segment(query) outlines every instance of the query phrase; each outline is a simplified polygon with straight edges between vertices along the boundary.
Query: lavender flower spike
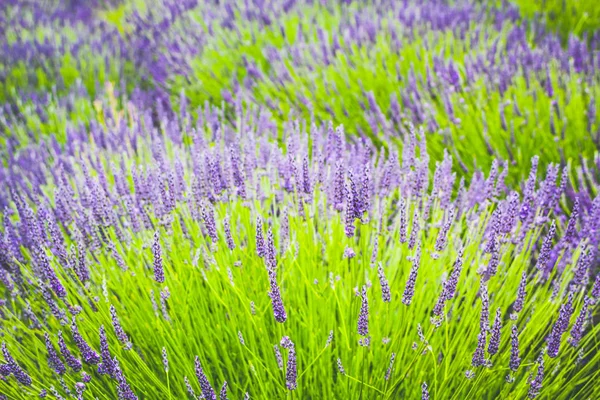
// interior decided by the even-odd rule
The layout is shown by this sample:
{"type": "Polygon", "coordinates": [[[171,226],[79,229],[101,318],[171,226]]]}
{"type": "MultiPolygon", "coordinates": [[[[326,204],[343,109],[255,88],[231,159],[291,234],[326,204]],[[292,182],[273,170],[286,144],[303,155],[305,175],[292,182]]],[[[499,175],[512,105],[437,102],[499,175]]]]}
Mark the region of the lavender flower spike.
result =
{"type": "Polygon", "coordinates": [[[556,226],[553,220],[547,235],[545,237],[541,247],[537,262],[536,267],[540,272],[545,273],[547,272],[547,264],[550,257],[550,253],[552,249],[552,240],[555,234],[556,230],[556,226]]]}
{"type": "Polygon", "coordinates": [[[114,369],[115,373],[114,372],[115,379],[118,383],[117,388],[117,393],[120,400],[138,400],[138,398],[132,390],[127,381],[120,367],[119,361],[115,358],[113,360],[114,369]]]}
{"type": "Polygon", "coordinates": [[[600,297],[600,274],[599,272],[596,276],[593,287],[592,286],[591,296],[595,299],[599,299],[600,297]]]}
{"type": "Polygon", "coordinates": [[[159,231],[157,230],[154,234],[154,239],[152,247],[154,259],[154,277],[157,283],[162,283],[165,281],[164,268],[163,270],[162,248],[161,250],[159,231]]]}
{"type": "Polygon", "coordinates": [[[102,375],[107,374],[105,375],[114,376],[115,367],[109,350],[107,337],[105,329],[103,325],[100,325],[100,342],[102,362],[98,366],[98,373],[102,375]]]}
{"type": "Polygon", "coordinates": [[[203,397],[207,400],[215,400],[217,399],[216,395],[205,374],[202,368],[199,357],[196,355],[195,362],[195,369],[197,378],[200,385],[203,397]]]}
{"type": "Polygon", "coordinates": [[[584,299],[584,303],[575,323],[571,329],[569,342],[573,347],[577,347],[580,341],[583,336],[583,332],[588,312],[589,307],[592,303],[592,301],[587,295],[584,299]]]}
{"type": "Polygon", "coordinates": [[[261,258],[265,257],[266,252],[264,239],[263,234],[262,221],[260,217],[258,217],[256,223],[256,247],[257,255],[261,258]]]}
{"type": "Polygon", "coordinates": [[[48,364],[51,369],[55,371],[58,375],[62,375],[66,372],[66,368],[64,364],[58,355],[55,348],[50,339],[50,335],[46,332],[44,335],[45,343],[48,354],[48,364]]]}
{"type": "Polygon", "coordinates": [[[230,250],[234,250],[236,246],[233,238],[231,232],[230,220],[227,216],[224,221],[224,228],[226,240],[227,245],[230,250]]]}
{"type": "Polygon", "coordinates": [[[339,357],[337,360],[337,364],[338,370],[340,373],[340,374],[345,375],[346,373],[341,360],[339,357]]]}
{"type": "Polygon", "coordinates": [[[428,390],[428,386],[426,382],[423,382],[421,386],[422,394],[422,400],[429,400],[430,398],[429,392],[428,390]]]}
{"type": "Polygon", "coordinates": [[[76,345],[80,351],[82,355],[83,361],[88,364],[96,364],[100,361],[100,357],[88,344],[81,335],[78,330],[76,323],[75,317],[73,317],[71,327],[72,335],[76,345]]]}
{"type": "Polygon", "coordinates": [[[188,393],[192,399],[197,399],[197,396],[187,377],[188,376],[184,376],[184,382],[188,393]]]}
{"type": "Polygon", "coordinates": [[[536,398],[539,394],[542,388],[542,381],[544,377],[544,366],[543,357],[540,357],[536,376],[530,383],[530,387],[528,393],[528,398],[532,399],[536,398]]]}
{"type": "Polygon", "coordinates": [[[485,355],[486,335],[486,331],[481,330],[478,336],[478,341],[477,346],[472,358],[472,366],[476,367],[481,366],[485,364],[485,355]]]}
{"type": "Polygon", "coordinates": [[[409,277],[406,284],[402,299],[403,304],[407,305],[407,306],[411,304],[417,278],[420,264],[420,259],[421,249],[420,244],[417,246],[415,254],[412,259],[412,266],[410,272],[409,277]]]}
{"type": "Polygon", "coordinates": [[[224,381],[223,385],[220,391],[219,398],[219,400],[228,400],[227,395],[227,381],[224,381]]]}
{"type": "Polygon", "coordinates": [[[132,345],[127,335],[124,331],[120,323],[120,321],[116,313],[115,307],[111,304],[110,309],[111,319],[115,333],[118,339],[124,346],[125,350],[131,349],[132,345]]]}
{"type": "Polygon", "coordinates": [[[561,338],[564,332],[566,332],[568,329],[570,318],[573,312],[573,294],[570,292],[567,302],[561,306],[558,318],[547,340],[548,344],[548,355],[553,358],[557,357],[560,347],[561,338]]]}
{"type": "Polygon", "coordinates": [[[391,356],[389,366],[386,372],[385,379],[386,381],[390,379],[393,368],[396,355],[396,353],[392,353],[391,356]]]}
{"type": "Polygon", "coordinates": [[[488,354],[492,355],[496,354],[498,351],[500,343],[500,339],[502,324],[502,320],[501,309],[497,308],[493,327],[492,329],[490,341],[488,347],[488,354]]]}
{"type": "Polygon", "coordinates": [[[75,372],[81,371],[82,366],[81,361],[73,355],[67,347],[62,334],[62,331],[58,331],[58,343],[61,354],[65,360],[67,365],[75,372]]]}
{"type": "Polygon", "coordinates": [[[18,382],[26,386],[31,386],[32,380],[25,370],[20,367],[9,352],[5,342],[2,342],[1,349],[5,360],[8,367],[18,382]]]}
{"type": "Polygon", "coordinates": [[[287,314],[284,307],[281,297],[280,290],[276,280],[276,272],[272,269],[269,273],[270,286],[270,290],[268,294],[271,299],[272,307],[274,315],[276,321],[281,323],[285,322],[287,318],[287,314]]]}
{"type": "Polygon", "coordinates": [[[519,367],[521,362],[520,355],[519,346],[518,329],[516,325],[512,325],[511,338],[511,351],[509,367],[510,367],[511,371],[516,372],[519,367]]]}
{"type": "Polygon", "coordinates": [[[382,300],[389,303],[391,300],[391,295],[389,285],[382,266],[382,264],[380,261],[378,268],[378,274],[380,282],[382,293],[382,300]]]}
{"type": "Polygon", "coordinates": [[[297,387],[297,371],[296,358],[295,345],[288,336],[284,336],[280,343],[282,347],[288,350],[288,360],[286,368],[286,387],[290,390],[295,390],[297,387]]]}
{"type": "Polygon", "coordinates": [[[527,272],[523,271],[522,277],[519,285],[517,294],[517,298],[514,304],[513,305],[513,309],[516,313],[522,311],[526,294],[527,276],[527,272]]]}
{"type": "Polygon", "coordinates": [[[367,295],[366,286],[363,286],[361,296],[362,302],[360,311],[358,319],[357,328],[358,334],[362,336],[368,336],[369,332],[369,308],[367,295]]]}

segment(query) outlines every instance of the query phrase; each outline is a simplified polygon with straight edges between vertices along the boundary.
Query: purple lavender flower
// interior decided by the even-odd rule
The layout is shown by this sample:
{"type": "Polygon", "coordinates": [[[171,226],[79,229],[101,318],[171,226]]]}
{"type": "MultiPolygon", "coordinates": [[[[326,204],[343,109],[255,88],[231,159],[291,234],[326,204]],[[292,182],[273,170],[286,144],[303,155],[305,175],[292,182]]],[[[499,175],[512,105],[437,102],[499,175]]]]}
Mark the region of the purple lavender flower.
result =
{"type": "Polygon", "coordinates": [[[12,373],[12,371],[11,367],[7,364],[0,364],[0,378],[7,377],[12,373]]]}
{"type": "Polygon", "coordinates": [[[283,369],[283,360],[279,346],[276,343],[274,346],[274,350],[277,363],[279,369],[283,369]]]}
{"type": "Polygon", "coordinates": [[[167,301],[170,297],[170,293],[168,287],[165,287],[160,293],[160,301],[162,314],[164,319],[169,322],[171,321],[170,314],[169,316],[167,301]]]}
{"type": "Polygon", "coordinates": [[[256,248],[257,254],[260,258],[264,257],[266,253],[262,227],[262,221],[260,217],[257,217],[256,228],[256,248]]]}
{"type": "Polygon", "coordinates": [[[386,381],[390,379],[393,368],[396,355],[396,353],[392,353],[391,356],[389,366],[386,372],[385,379],[386,381]]]}
{"type": "Polygon", "coordinates": [[[367,290],[366,285],[362,287],[361,298],[362,302],[358,319],[357,328],[358,334],[362,336],[368,336],[369,332],[369,308],[367,294],[367,290]]]}
{"type": "Polygon", "coordinates": [[[378,268],[378,274],[380,282],[380,284],[382,292],[382,300],[389,303],[391,300],[391,295],[389,285],[382,266],[382,264],[380,261],[378,268]]]}
{"type": "Polygon", "coordinates": [[[544,364],[543,357],[540,357],[536,377],[530,381],[530,387],[528,391],[528,398],[532,399],[538,396],[542,388],[542,383],[544,376],[544,364]]]}
{"type": "Polygon", "coordinates": [[[81,361],[74,356],[67,347],[62,334],[62,331],[58,331],[58,343],[61,354],[65,360],[67,365],[75,372],[81,371],[82,366],[81,361]]]}
{"type": "Polygon", "coordinates": [[[520,355],[519,344],[518,329],[516,325],[512,325],[511,336],[511,352],[509,366],[512,372],[516,372],[519,367],[521,362],[520,355]]]}
{"type": "Polygon", "coordinates": [[[478,335],[478,339],[477,346],[472,358],[472,366],[476,367],[481,366],[485,364],[485,357],[486,335],[486,331],[482,330],[478,335]]]}
{"type": "Polygon", "coordinates": [[[268,294],[271,299],[272,307],[274,315],[276,321],[282,323],[286,321],[287,315],[282,301],[279,287],[276,280],[276,271],[269,271],[270,290],[268,294]]]}
{"type": "Polygon", "coordinates": [[[519,214],[520,219],[524,222],[530,215],[531,202],[533,201],[533,197],[535,186],[538,165],[539,157],[535,156],[531,160],[532,164],[528,179],[525,185],[523,196],[523,202],[519,214]]]}
{"type": "Polygon", "coordinates": [[[428,386],[426,382],[423,382],[421,386],[422,395],[422,399],[420,400],[429,400],[430,398],[429,392],[428,390],[428,386]]]}
{"type": "Polygon", "coordinates": [[[77,263],[75,267],[75,271],[80,281],[84,283],[90,280],[90,274],[89,269],[87,263],[86,254],[86,250],[84,244],[82,240],[78,240],[77,247],[77,263]]]}
{"type": "Polygon", "coordinates": [[[417,207],[415,207],[413,216],[412,227],[409,239],[409,249],[413,249],[416,245],[420,229],[419,214],[417,207]]]}
{"type": "Polygon", "coordinates": [[[286,369],[286,386],[288,390],[295,390],[297,387],[297,371],[296,358],[295,345],[288,336],[284,336],[281,340],[280,345],[284,348],[288,350],[288,359],[286,369]]]}
{"type": "Polygon", "coordinates": [[[169,363],[167,351],[165,346],[162,349],[162,358],[164,371],[167,373],[169,372],[169,363]]]}
{"type": "Polygon", "coordinates": [[[271,227],[268,227],[267,238],[265,253],[265,260],[266,266],[268,271],[275,271],[277,268],[277,250],[275,246],[274,234],[271,227]]]}
{"type": "Polygon", "coordinates": [[[229,216],[227,216],[224,221],[224,228],[227,246],[231,250],[235,249],[236,246],[231,233],[230,221],[229,216]]]}
{"type": "Polygon", "coordinates": [[[411,304],[414,295],[414,291],[418,274],[420,264],[421,250],[420,243],[416,249],[415,254],[412,258],[412,266],[410,272],[409,277],[406,284],[402,299],[403,304],[407,305],[407,306],[411,304]]]}
{"type": "Polygon", "coordinates": [[[195,369],[197,378],[200,385],[203,397],[207,400],[215,400],[217,399],[216,395],[205,374],[202,368],[199,357],[197,355],[195,361],[195,369]]]}
{"type": "Polygon", "coordinates": [[[589,281],[588,271],[592,265],[593,260],[593,256],[588,248],[583,250],[577,262],[577,265],[575,270],[572,284],[579,286],[586,286],[589,281]]]}
{"type": "Polygon", "coordinates": [[[85,383],[81,382],[77,382],[75,385],[75,390],[77,394],[77,399],[79,400],[83,400],[83,393],[85,392],[86,388],[85,383]]]}
{"type": "Polygon", "coordinates": [[[49,307],[51,312],[57,319],[61,321],[61,325],[65,321],[66,315],[64,309],[60,308],[52,296],[51,292],[47,286],[40,281],[40,285],[41,293],[43,298],[46,302],[49,307]]]}
{"type": "Polygon", "coordinates": [[[231,161],[231,165],[233,174],[233,182],[237,190],[237,194],[242,198],[246,198],[246,190],[244,177],[242,172],[243,168],[238,152],[232,145],[230,148],[231,161]]]}
{"type": "Polygon", "coordinates": [[[441,317],[445,306],[445,302],[453,298],[455,295],[458,282],[462,269],[463,263],[463,251],[464,250],[460,249],[454,264],[453,269],[447,281],[444,282],[443,289],[433,310],[433,314],[438,317],[441,317]]]}
{"type": "Polygon", "coordinates": [[[100,357],[89,345],[84,339],[79,332],[76,322],[75,317],[73,317],[71,327],[72,335],[76,345],[80,351],[82,355],[83,361],[88,364],[96,364],[100,361],[100,357]]]}
{"type": "Polygon", "coordinates": [[[584,299],[584,303],[580,312],[571,330],[569,342],[573,347],[577,347],[579,343],[583,336],[583,332],[588,312],[588,308],[592,303],[592,299],[586,296],[584,299]]]}
{"type": "Polygon", "coordinates": [[[218,237],[215,219],[213,210],[210,206],[206,206],[202,205],[201,208],[201,213],[203,220],[205,226],[209,236],[213,244],[218,242],[218,237]]]}
{"type": "Polygon", "coordinates": [[[552,241],[556,231],[555,221],[552,221],[551,227],[548,232],[543,241],[538,258],[536,265],[536,268],[541,272],[545,274],[547,273],[547,264],[550,257],[550,253],[552,249],[552,241]]]}
{"type": "Polygon", "coordinates": [[[335,331],[331,330],[328,336],[325,347],[329,347],[332,342],[334,337],[334,332],[335,331]]]}
{"type": "Polygon", "coordinates": [[[379,248],[379,236],[377,235],[375,235],[374,240],[373,249],[371,257],[371,267],[373,267],[377,261],[378,254],[379,248]]]}
{"type": "Polygon", "coordinates": [[[227,395],[227,381],[224,381],[223,385],[220,391],[219,398],[219,400],[228,400],[227,395]]]}
{"type": "Polygon", "coordinates": [[[488,279],[493,276],[497,273],[497,269],[500,262],[499,244],[497,236],[494,234],[490,241],[490,249],[491,256],[486,269],[485,274],[485,278],[488,279]]]}
{"type": "Polygon", "coordinates": [[[454,215],[455,213],[454,208],[450,208],[447,214],[443,225],[438,234],[435,245],[435,251],[439,252],[445,249],[447,242],[447,235],[454,220],[454,215]]]}
{"type": "Polygon", "coordinates": [[[499,348],[501,335],[502,323],[501,309],[497,308],[491,335],[490,341],[488,347],[488,354],[493,355],[497,353],[499,348]]]}
{"type": "Polygon", "coordinates": [[[558,318],[547,340],[548,346],[548,355],[553,358],[557,357],[560,347],[562,334],[568,330],[568,328],[570,319],[573,312],[573,294],[569,293],[567,302],[562,305],[560,309],[558,318]]]}
{"type": "Polygon", "coordinates": [[[341,360],[339,357],[337,360],[337,365],[339,373],[343,375],[346,375],[346,373],[341,360]]]}
{"type": "Polygon", "coordinates": [[[66,371],[66,367],[62,361],[59,357],[47,331],[44,335],[46,348],[48,353],[48,363],[49,367],[59,375],[63,375],[66,371]]]}
{"type": "Polygon", "coordinates": [[[117,315],[115,307],[112,304],[110,307],[110,311],[112,323],[115,333],[118,339],[124,346],[125,350],[131,349],[132,345],[127,335],[121,326],[120,321],[117,315]]]}
{"type": "Polygon", "coordinates": [[[14,376],[18,382],[26,386],[31,386],[32,380],[25,370],[24,370],[19,366],[10,353],[7,347],[5,342],[2,342],[1,348],[6,363],[11,372],[14,376]]]}
{"type": "Polygon", "coordinates": [[[594,284],[592,288],[591,295],[594,299],[596,299],[600,298],[600,273],[596,275],[596,276],[594,284]]]}
{"type": "Polygon", "coordinates": [[[154,264],[153,262],[154,270],[154,277],[156,282],[161,283],[165,282],[165,278],[163,266],[162,251],[160,241],[159,231],[157,230],[154,234],[154,239],[152,247],[154,259],[154,264]]]}
{"type": "Polygon", "coordinates": [[[346,196],[345,175],[343,164],[341,162],[337,162],[335,168],[335,176],[333,184],[333,205],[336,210],[340,212],[344,209],[344,205],[346,196]]]}
{"type": "Polygon", "coordinates": [[[109,350],[108,342],[104,326],[102,324],[99,331],[100,339],[100,343],[102,362],[98,366],[98,373],[102,375],[107,374],[105,375],[113,376],[115,371],[115,367],[109,350]]]}
{"type": "Polygon", "coordinates": [[[344,249],[343,258],[346,259],[351,259],[355,257],[357,255],[352,247],[347,247],[344,249]]]}
{"type": "Polygon", "coordinates": [[[303,160],[302,169],[302,189],[304,193],[304,194],[309,195],[312,193],[311,182],[309,167],[309,165],[308,156],[304,156],[303,160]]]}
{"type": "Polygon", "coordinates": [[[484,279],[481,279],[480,286],[480,295],[482,303],[482,307],[480,317],[480,330],[487,332],[489,324],[489,297],[488,293],[487,286],[484,281],[484,279]]]}
{"type": "Polygon", "coordinates": [[[197,399],[197,398],[196,394],[187,377],[188,376],[184,376],[184,383],[186,387],[187,391],[189,395],[192,399],[197,399]]]}
{"type": "Polygon", "coordinates": [[[114,371],[114,376],[117,383],[117,393],[120,400],[138,400],[138,398],[132,390],[127,381],[122,371],[119,363],[116,357],[113,359],[114,371]]]}
{"type": "Polygon", "coordinates": [[[406,202],[404,198],[405,197],[401,197],[399,203],[400,222],[399,231],[399,237],[400,243],[405,243],[407,240],[407,231],[406,208],[406,202]]]}
{"type": "Polygon", "coordinates": [[[355,222],[357,212],[354,203],[354,199],[351,188],[347,192],[347,198],[345,210],[345,233],[348,238],[352,238],[355,233],[355,229],[354,220],[355,222]]]}
{"type": "Polygon", "coordinates": [[[522,311],[526,294],[527,276],[527,272],[523,271],[521,279],[519,285],[517,293],[517,298],[514,304],[513,305],[513,310],[518,313],[522,311]]]}
{"type": "Polygon", "coordinates": [[[563,239],[563,240],[572,245],[577,242],[578,236],[577,227],[577,223],[579,218],[580,206],[579,198],[576,198],[573,207],[563,239]]]}
{"type": "Polygon", "coordinates": [[[91,380],[92,379],[90,375],[85,372],[82,372],[82,381],[85,383],[89,383],[91,380]]]}

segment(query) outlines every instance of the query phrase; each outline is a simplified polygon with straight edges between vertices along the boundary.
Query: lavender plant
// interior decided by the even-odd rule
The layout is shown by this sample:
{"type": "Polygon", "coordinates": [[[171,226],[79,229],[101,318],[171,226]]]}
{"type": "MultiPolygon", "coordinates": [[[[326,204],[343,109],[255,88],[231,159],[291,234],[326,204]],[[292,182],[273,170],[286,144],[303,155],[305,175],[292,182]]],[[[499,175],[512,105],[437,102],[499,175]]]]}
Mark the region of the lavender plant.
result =
{"type": "Polygon", "coordinates": [[[457,183],[450,153],[440,160],[430,156],[425,131],[406,125],[409,140],[401,153],[376,151],[376,143],[365,136],[347,141],[343,126],[291,119],[281,129],[265,108],[243,107],[231,122],[221,108],[207,106],[194,123],[183,117],[187,111],[164,110],[160,126],[153,125],[152,110],[138,110],[132,105],[125,115],[102,114],[104,123],[95,127],[93,140],[75,140],[63,146],[28,144],[27,152],[43,162],[25,166],[18,157],[7,161],[0,190],[3,201],[0,261],[2,268],[2,351],[0,391],[12,399],[27,399],[44,393],[105,399],[186,398],[201,393],[204,398],[276,398],[290,396],[301,398],[454,398],[517,397],[594,398],[600,394],[594,384],[600,360],[597,351],[600,329],[595,322],[598,298],[599,197],[569,182],[558,165],[550,165],[546,172],[533,168],[526,182],[513,188],[505,184],[503,170],[475,174],[457,183]],[[570,213],[574,198],[580,199],[577,212],[570,213]]]}
{"type": "MultiPolygon", "coordinates": [[[[525,19],[513,5],[469,1],[314,2],[306,0],[226,2],[161,0],[33,2],[10,0],[0,3],[0,226],[0,399],[54,398],[58,399],[397,398],[445,399],[466,398],[597,398],[600,279],[600,199],[598,35],[560,37],[539,21],[525,19]]],[[[574,26],[572,10],[549,25],[574,26]]],[[[579,21],[572,33],[593,30],[593,21],[579,21]]]]}

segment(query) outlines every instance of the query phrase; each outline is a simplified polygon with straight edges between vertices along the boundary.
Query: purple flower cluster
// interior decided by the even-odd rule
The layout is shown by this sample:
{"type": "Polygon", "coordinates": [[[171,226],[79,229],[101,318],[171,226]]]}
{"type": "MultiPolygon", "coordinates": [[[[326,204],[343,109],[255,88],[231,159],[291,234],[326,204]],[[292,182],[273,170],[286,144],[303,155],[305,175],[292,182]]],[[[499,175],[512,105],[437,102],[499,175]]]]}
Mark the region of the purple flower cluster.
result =
{"type": "Polygon", "coordinates": [[[288,359],[286,369],[286,386],[288,390],[295,390],[297,387],[297,374],[296,355],[295,346],[289,337],[285,336],[281,339],[280,345],[284,348],[288,350],[288,359]]]}
{"type": "Polygon", "coordinates": [[[568,330],[570,318],[573,312],[573,294],[570,293],[567,301],[561,306],[558,318],[554,325],[550,334],[547,339],[548,345],[548,356],[553,358],[557,357],[560,349],[562,335],[568,330]]]}

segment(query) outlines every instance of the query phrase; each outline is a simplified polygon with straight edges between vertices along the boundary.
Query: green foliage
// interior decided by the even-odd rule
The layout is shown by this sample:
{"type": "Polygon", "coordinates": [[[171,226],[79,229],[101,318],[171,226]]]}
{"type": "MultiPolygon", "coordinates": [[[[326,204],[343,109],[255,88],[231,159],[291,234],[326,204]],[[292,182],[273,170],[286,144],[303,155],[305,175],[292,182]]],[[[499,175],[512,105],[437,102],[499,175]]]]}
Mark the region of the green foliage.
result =
{"type": "Polygon", "coordinates": [[[512,0],[518,6],[522,14],[528,18],[537,19],[542,18],[549,27],[556,30],[562,35],[565,40],[572,34],[581,36],[595,34],[600,27],[600,2],[593,0],[512,0]]]}

